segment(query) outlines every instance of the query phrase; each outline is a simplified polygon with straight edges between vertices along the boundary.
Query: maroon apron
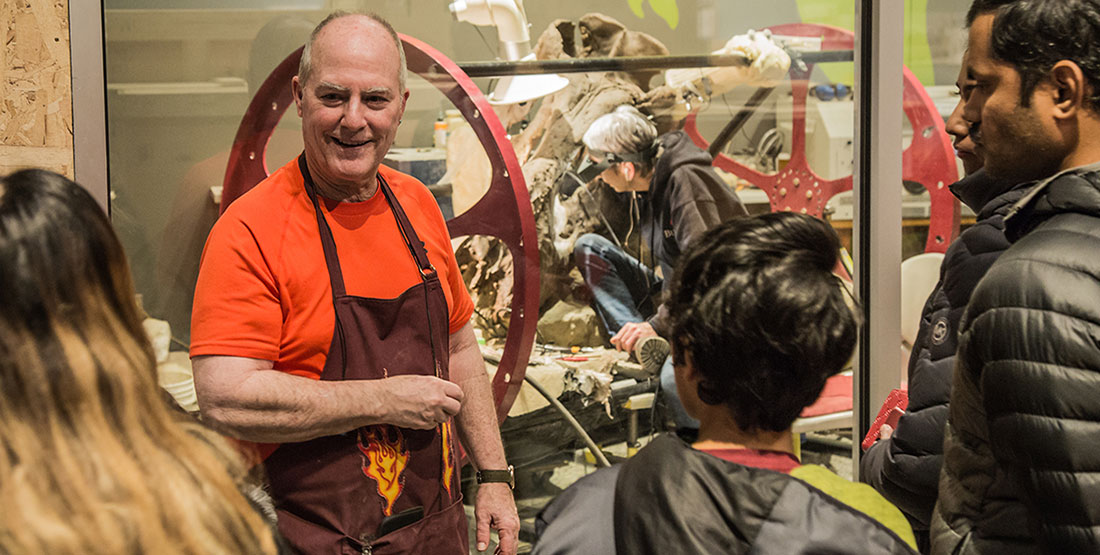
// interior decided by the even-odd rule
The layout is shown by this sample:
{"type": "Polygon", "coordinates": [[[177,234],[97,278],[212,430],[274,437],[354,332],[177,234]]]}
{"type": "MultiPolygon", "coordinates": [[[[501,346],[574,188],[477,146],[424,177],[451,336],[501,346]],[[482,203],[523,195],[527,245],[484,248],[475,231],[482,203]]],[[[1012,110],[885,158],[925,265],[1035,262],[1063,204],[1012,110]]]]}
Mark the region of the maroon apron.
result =
{"type": "MultiPolygon", "coordinates": [[[[467,526],[461,501],[453,420],[432,430],[414,430],[388,425],[377,425],[298,443],[284,443],[264,461],[278,512],[279,529],[293,547],[303,554],[386,554],[395,553],[468,554],[467,526]],[[417,508],[422,506],[424,518],[384,535],[379,535],[379,524],[387,517],[417,508]]],[[[303,155],[298,159],[306,190],[314,206],[333,294],[335,328],[321,380],[377,379],[406,374],[448,377],[449,321],[446,299],[439,279],[420,240],[390,188],[379,174],[378,183],[423,279],[394,299],[365,298],[347,295],[331,229],[324,217],[303,155]]],[[[356,247],[370,249],[369,242],[356,247]]]]}

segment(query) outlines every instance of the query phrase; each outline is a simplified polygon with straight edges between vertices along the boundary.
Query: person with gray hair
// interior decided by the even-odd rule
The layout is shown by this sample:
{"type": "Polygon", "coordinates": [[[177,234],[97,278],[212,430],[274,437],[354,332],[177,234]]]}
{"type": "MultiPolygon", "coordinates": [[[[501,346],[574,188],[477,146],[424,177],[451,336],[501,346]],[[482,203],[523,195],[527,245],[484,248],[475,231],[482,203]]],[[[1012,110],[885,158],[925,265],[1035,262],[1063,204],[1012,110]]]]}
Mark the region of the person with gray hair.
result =
{"type": "Polygon", "coordinates": [[[639,111],[631,105],[621,105],[612,112],[601,117],[592,123],[584,135],[582,141],[591,152],[595,151],[608,153],[621,157],[627,157],[637,154],[639,169],[642,173],[648,173],[653,161],[650,151],[658,134],[655,124],[639,111]]]}
{"type": "Polygon", "coordinates": [[[698,429],[698,423],[686,413],[676,397],[671,363],[667,362],[669,329],[667,310],[659,299],[681,252],[694,240],[725,221],[748,214],[737,196],[713,169],[711,155],[695,145],[683,131],[676,131],[658,136],[656,125],[633,106],[623,105],[595,120],[583,136],[589,157],[603,169],[598,178],[617,192],[631,195],[632,217],[637,218],[637,251],[649,253],[648,264],[628,254],[622,246],[601,235],[590,233],[579,238],[574,247],[576,264],[593,294],[595,307],[616,348],[633,354],[651,374],[660,373],[662,386],[673,421],[679,428],[698,429]]]}

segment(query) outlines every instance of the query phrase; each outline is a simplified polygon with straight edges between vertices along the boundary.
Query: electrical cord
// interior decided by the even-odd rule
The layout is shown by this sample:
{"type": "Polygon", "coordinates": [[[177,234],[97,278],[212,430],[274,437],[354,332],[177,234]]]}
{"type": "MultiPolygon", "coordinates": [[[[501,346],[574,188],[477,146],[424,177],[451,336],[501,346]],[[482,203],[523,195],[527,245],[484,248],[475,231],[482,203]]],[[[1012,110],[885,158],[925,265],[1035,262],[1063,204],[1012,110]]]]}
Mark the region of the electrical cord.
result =
{"type": "Polygon", "coordinates": [[[628,214],[629,226],[623,242],[628,243],[635,226],[635,220],[640,218],[640,214],[637,213],[637,193],[634,191],[630,191],[630,202],[628,210],[628,214]]]}
{"type": "MultiPolygon", "coordinates": [[[[726,93],[722,94],[721,97],[729,114],[732,120],[735,116],[726,93]]],[[[741,126],[737,133],[742,136],[747,143],[751,142],[751,138],[748,134],[746,130],[747,126],[741,126]]],[[[728,152],[731,149],[732,141],[730,141],[730,144],[726,147],[728,152]]]]}
{"type": "MultiPolygon", "coordinates": [[[[643,272],[645,280],[646,293],[640,304],[644,304],[652,299],[652,291],[655,283],[651,278],[655,271],[654,265],[655,261],[655,252],[652,239],[653,231],[660,222],[656,218],[650,232],[650,239],[647,241],[649,249],[649,265],[646,266],[643,259],[644,253],[642,249],[642,236],[639,232],[638,243],[639,266],[644,267],[649,271],[643,272]]],[[[653,217],[653,197],[651,192],[648,197],[651,215],[649,216],[653,217]]],[[[641,218],[640,210],[637,218],[641,218]]]]}
{"type": "Polygon", "coordinates": [[[586,185],[582,185],[581,187],[595,205],[595,212],[607,230],[612,239],[619,248],[625,248],[624,243],[620,241],[610,223],[606,218],[603,212],[599,202],[591,192],[586,185]]]}
{"type": "Polygon", "coordinates": [[[490,52],[494,59],[499,59],[499,55],[486,38],[477,24],[473,26],[483,43],[490,52]]]}
{"type": "Polygon", "coordinates": [[[524,381],[530,385],[558,410],[566,420],[586,444],[593,454],[600,466],[606,467],[610,467],[611,465],[605,454],[584,429],[583,427],[569,411],[557,398],[553,396],[529,374],[525,374],[524,381]]]}

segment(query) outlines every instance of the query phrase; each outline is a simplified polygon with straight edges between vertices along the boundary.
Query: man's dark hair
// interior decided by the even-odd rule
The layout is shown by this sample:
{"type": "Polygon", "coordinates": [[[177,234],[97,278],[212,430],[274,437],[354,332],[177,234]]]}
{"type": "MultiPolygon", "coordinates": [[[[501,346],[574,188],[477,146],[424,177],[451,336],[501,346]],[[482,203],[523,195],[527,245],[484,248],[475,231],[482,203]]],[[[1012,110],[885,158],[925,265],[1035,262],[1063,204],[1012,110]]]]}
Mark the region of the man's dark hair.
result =
{"type": "Polygon", "coordinates": [[[828,378],[842,370],[853,352],[857,335],[857,316],[840,279],[831,272],[838,262],[840,244],[834,231],[822,220],[804,215],[782,212],[732,220],[709,232],[685,251],[674,278],[669,305],[673,328],[673,361],[681,366],[689,353],[695,368],[703,376],[697,390],[701,400],[710,405],[726,404],[742,431],[786,431],[804,408],[817,400],[828,378]]]}
{"type": "Polygon", "coordinates": [[[1100,43],[1096,39],[1100,34],[1100,0],[975,0],[967,13],[967,27],[971,26],[979,15],[994,13],[991,41],[992,55],[997,59],[1012,65],[1021,75],[1021,104],[1025,107],[1029,106],[1030,96],[1052,67],[1060,60],[1070,60],[1080,67],[1091,89],[1086,91],[1088,107],[1095,111],[1100,111],[1100,43]]]}

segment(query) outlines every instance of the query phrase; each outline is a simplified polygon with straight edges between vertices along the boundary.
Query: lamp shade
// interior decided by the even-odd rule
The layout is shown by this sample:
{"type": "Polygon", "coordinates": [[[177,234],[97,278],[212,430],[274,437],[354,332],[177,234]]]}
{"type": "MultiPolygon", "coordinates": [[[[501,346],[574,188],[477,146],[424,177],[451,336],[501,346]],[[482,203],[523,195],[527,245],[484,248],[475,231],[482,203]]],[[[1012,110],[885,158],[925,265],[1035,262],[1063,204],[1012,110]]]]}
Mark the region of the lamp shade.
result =
{"type": "Polygon", "coordinates": [[[499,80],[493,90],[488,96],[490,104],[497,105],[514,104],[529,101],[559,91],[569,84],[569,80],[556,74],[544,74],[542,75],[515,75],[505,77],[499,80]]]}

